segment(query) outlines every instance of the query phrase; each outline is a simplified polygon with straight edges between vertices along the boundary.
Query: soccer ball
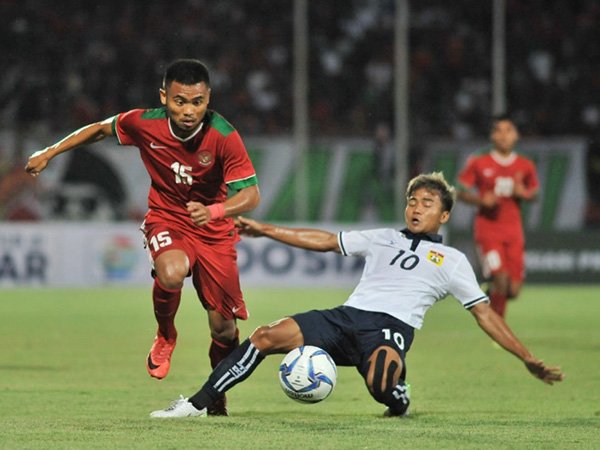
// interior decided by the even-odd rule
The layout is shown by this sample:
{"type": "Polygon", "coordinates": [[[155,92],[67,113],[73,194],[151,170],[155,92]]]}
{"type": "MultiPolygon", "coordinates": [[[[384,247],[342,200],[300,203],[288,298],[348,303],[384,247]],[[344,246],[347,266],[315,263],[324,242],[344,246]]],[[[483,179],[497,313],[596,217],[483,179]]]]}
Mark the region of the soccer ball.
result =
{"type": "Polygon", "coordinates": [[[315,346],[302,346],[291,351],[284,358],[279,368],[279,378],[281,386],[286,395],[294,400],[304,403],[317,403],[328,397],[336,386],[337,370],[335,363],[327,352],[315,346]]]}

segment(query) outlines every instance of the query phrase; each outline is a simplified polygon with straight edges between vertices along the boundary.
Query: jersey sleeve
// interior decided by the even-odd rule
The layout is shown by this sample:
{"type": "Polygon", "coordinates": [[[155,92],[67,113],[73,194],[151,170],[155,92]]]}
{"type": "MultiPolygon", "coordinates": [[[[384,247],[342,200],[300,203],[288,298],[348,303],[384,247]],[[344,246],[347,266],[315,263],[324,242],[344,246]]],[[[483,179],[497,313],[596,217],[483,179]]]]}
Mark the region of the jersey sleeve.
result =
{"type": "Polygon", "coordinates": [[[457,180],[458,188],[463,190],[467,190],[471,189],[475,187],[476,181],[476,168],[477,156],[470,156],[467,161],[464,167],[458,175],[457,180]]]}
{"type": "Polygon", "coordinates": [[[229,188],[238,191],[246,187],[257,185],[258,181],[256,175],[255,170],[247,152],[244,144],[238,132],[234,131],[225,138],[223,154],[224,165],[223,169],[224,173],[224,179],[229,188]]]}
{"type": "Polygon", "coordinates": [[[368,248],[377,233],[377,230],[367,230],[363,231],[350,231],[346,232],[342,231],[338,233],[338,243],[342,253],[345,256],[365,256],[368,248]]]}
{"type": "Polygon", "coordinates": [[[112,120],[112,128],[113,134],[117,137],[119,145],[135,145],[136,126],[136,119],[139,114],[135,113],[141,110],[133,110],[115,115],[112,120]]]}
{"type": "Polygon", "coordinates": [[[471,265],[463,254],[462,254],[450,279],[450,283],[447,291],[454,296],[467,310],[479,303],[489,301],[488,296],[482,291],[477,282],[475,274],[471,265]]]}

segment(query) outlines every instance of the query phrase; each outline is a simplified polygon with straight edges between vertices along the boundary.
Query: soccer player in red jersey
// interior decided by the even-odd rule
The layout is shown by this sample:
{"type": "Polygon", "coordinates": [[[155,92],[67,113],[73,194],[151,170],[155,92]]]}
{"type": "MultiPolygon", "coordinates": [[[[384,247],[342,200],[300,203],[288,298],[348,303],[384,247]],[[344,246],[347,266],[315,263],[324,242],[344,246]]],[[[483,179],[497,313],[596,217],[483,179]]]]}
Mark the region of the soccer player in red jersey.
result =
{"type": "MultiPolygon", "coordinates": [[[[208,109],[211,93],[208,69],[198,60],[184,59],[175,61],[167,67],[160,92],[161,109],[135,109],[81,128],[55,144],[33,154],[26,165],[26,172],[38,176],[52,158],[66,151],[101,140],[108,136],[116,136],[119,144],[136,146],[151,179],[147,212],[142,228],[153,265],[154,285],[152,295],[158,330],[146,364],[150,376],[161,379],[167,375],[177,336],[174,320],[180,301],[184,279],[190,275],[199,298],[207,312],[212,341],[208,354],[213,368],[239,345],[237,319],[246,319],[248,315],[241,291],[234,245],[239,239],[231,218],[255,208],[260,200],[255,171],[238,132],[219,113],[208,109]],[[235,193],[228,198],[228,188],[235,193]]],[[[215,414],[226,415],[225,398],[217,400],[211,411],[215,414]]]]}
{"type": "Polygon", "coordinates": [[[490,289],[489,293],[493,309],[501,316],[505,316],[507,300],[517,296],[522,285],[525,273],[524,258],[525,241],[521,215],[521,202],[534,200],[538,194],[539,184],[535,166],[532,161],[516,153],[514,147],[519,138],[517,127],[508,116],[499,116],[493,120],[491,132],[492,149],[486,153],[470,157],[458,178],[459,190],[457,198],[478,207],[474,225],[474,237],[477,244],[485,277],[490,279],[490,289]]]}

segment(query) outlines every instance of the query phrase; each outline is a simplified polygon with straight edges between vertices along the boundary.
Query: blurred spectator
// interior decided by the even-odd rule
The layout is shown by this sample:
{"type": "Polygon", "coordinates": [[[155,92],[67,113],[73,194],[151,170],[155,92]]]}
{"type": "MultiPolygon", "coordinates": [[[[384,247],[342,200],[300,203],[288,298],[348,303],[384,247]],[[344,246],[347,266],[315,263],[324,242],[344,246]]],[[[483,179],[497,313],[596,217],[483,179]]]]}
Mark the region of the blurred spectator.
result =
{"type": "MultiPolygon", "coordinates": [[[[122,2],[114,0],[92,3],[72,0],[50,3],[39,0],[7,0],[0,2],[0,13],[4,25],[0,31],[0,50],[3,56],[3,76],[0,82],[0,127],[45,127],[53,132],[69,129],[135,105],[153,106],[164,63],[176,57],[197,57],[207,62],[213,72],[218,94],[212,99],[216,107],[248,134],[288,134],[292,128],[293,30],[293,0],[223,0],[215,3],[204,0],[182,0],[178,6],[184,13],[174,18],[170,2],[122,2]]],[[[522,134],[564,135],[586,133],[600,121],[600,2],[592,0],[507,0],[507,60],[508,106],[520,123],[528,124],[522,134]]],[[[393,123],[393,84],[394,0],[335,0],[309,3],[311,131],[315,134],[371,135],[375,122],[393,123]]],[[[411,133],[415,136],[448,136],[462,139],[486,133],[490,104],[492,2],[426,0],[411,2],[410,41],[410,109],[411,133]]]]}
{"type": "Polygon", "coordinates": [[[600,228],[600,135],[597,135],[589,144],[586,165],[586,173],[588,197],[588,202],[586,206],[586,213],[585,222],[588,227],[600,228]]]}
{"type": "Polygon", "coordinates": [[[30,177],[23,169],[23,165],[20,160],[12,157],[6,149],[0,147],[0,221],[33,221],[40,220],[42,216],[41,207],[37,194],[37,179],[30,177]]]}
{"type": "Polygon", "coordinates": [[[378,123],[375,129],[373,157],[373,163],[372,174],[374,180],[378,180],[383,189],[383,192],[391,198],[394,186],[393,182],[395,173],[395,150],[389,125],[385,123],[378,123]]]}

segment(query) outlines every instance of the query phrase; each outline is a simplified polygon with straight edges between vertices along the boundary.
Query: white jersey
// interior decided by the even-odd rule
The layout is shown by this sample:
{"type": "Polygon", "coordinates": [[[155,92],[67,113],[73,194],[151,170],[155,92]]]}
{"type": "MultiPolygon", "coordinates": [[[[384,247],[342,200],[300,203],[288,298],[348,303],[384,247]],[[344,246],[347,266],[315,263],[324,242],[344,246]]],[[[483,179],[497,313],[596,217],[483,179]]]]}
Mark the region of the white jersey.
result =
{"type": "Polygon", "coordinates": [[[363,310],[387,313],[417,329],[421,329],[425,312],[436,302],[451,293],[467,310],[479,303],[489,301],[479,286],[472,267],[463,253],[441,243],[441,236],[433,235],[413,234],[407,230],[398,231],[393,229],[376,229],[372,230],[343,232],[338,233],[338,242],[343,255],[361,256],[365,258],[365,264],[361,279],[345,305],[363,310]]]}

